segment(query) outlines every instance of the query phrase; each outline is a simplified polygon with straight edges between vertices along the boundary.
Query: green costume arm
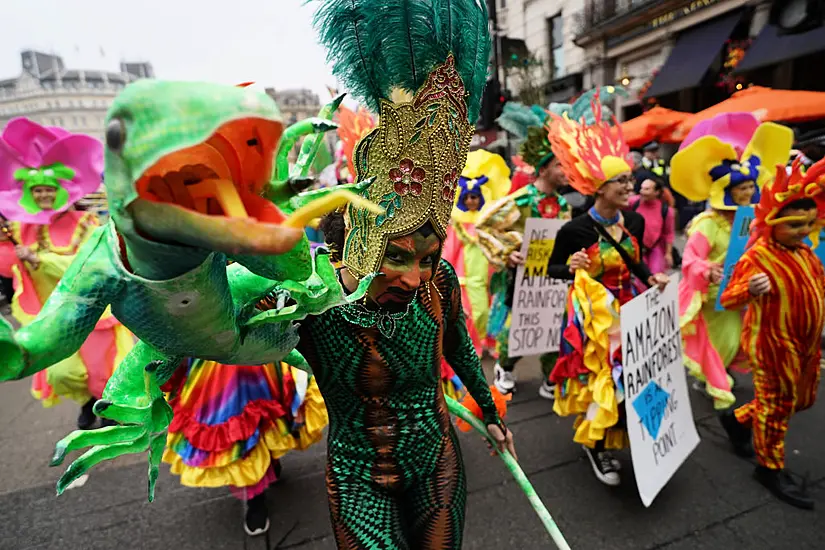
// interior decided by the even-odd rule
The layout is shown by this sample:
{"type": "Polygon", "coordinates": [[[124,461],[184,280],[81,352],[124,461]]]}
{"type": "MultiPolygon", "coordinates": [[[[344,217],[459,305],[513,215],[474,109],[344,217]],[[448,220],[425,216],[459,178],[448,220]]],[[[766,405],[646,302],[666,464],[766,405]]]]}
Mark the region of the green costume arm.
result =
{"type": "Polygon", "coordinates": [[[96,230],[87,243],[83,246],[34,321],[16,332],[5,322],[0,326],[0,355],[4,360],[0,370],[0,379],[7,380],[24,378],[41,371],[77,352],[86,339],[117,292],[117,284],[106,268],[108,264],[103,236],[104,228],[96,230]]]}
{"type": "Polygon", "coordinates": [[[498,415],[491,393],[483,372],[480,361],[466,327],[466,323],[461,301],[461,293],[458,278],[452,266],[443,259],[440,264],[440,269],[446,272],[444,288],[437,288],[443,301],[446,316],[443,349],[445,358],[455,371],[483,412],[485,424],[500,424],[501,420],[498,415]]]}

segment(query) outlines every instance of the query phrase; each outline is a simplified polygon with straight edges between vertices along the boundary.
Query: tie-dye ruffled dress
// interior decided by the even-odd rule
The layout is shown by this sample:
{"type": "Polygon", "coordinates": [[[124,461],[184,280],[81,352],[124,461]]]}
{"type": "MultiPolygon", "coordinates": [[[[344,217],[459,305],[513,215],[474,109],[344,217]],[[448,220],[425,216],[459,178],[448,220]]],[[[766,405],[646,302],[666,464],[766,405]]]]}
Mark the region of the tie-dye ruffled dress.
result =
{"type": "Polygon", "coordinates": [[[228,487],[237,498],[248,500],[260,494],[277,479],[280,469],[279,458],[293,450],[303,450],[320,440],[328,421],[325,405],[313,377],[284,363],[253,366],[224,365],[211,361],[189,360],[164,387],[174,412],[163,460],[171,465],[171,473],[180,476],[181,484],[193,487],[228,487]]]}
{"type": "Polygon", "coordinates": [[[621,239],[614,237],[635,263],[633,274],[617,250],[605,239],[601,237],[595,226],[597,222],[587,213],[565,224],[558,234],[548,270],[549,276],[560,279],[574,279],[569,291],[559,359],[549,378],[557,384],[554,411],[561,416],[579,415],[574,426],[574,441],[592,448],[603,441],[606,449],[622,449],[628,444],[624,421],[619,307],[638,295],[651,275],[646,265],[640,262],[640,246],[644,233],[644,219],[634,212],[626,212],[616,226],[621,229],[621,239]],[[588,271],[578,270],[574,277],[566,264],[571,256],[584,248],[590,259],[588,271]]]}

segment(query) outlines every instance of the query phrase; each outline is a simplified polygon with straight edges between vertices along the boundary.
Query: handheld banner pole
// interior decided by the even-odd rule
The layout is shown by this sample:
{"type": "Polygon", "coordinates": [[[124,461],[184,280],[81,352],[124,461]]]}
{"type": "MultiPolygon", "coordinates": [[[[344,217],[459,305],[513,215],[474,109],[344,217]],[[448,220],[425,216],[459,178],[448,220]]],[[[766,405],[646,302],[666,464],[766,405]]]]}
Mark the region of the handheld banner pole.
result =
{"type": "Polygon", "coordinates": [[[451,413],[468,423],[488,441],[498,453],[522,490],[527,497],[531,505],[539,517],[547,531],[559,550],[571,550],[560,530],[521,468],[509,452],[499,452],[495,442],[491,437],[483,423],[465,407],[450,397],[445,395],[446,402],[451,413]]]}

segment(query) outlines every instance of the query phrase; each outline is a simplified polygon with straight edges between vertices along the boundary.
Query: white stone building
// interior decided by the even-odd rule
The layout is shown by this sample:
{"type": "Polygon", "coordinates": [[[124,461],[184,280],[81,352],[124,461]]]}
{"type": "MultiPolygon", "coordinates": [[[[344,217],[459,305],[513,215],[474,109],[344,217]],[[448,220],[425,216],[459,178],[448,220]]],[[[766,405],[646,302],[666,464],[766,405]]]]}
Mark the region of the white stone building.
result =
{"type": "Polygon", "coordinates": [[[128,83],[141,78],[154,78],[153,70],[149,63],[121,63],[120,72],[66,69],[62,57],[28,50],[21,53],[21,75],[0,81],[0,129],[12,118],[24,116],[44,125],[61,127],[71,132],[87,134],[99,139],[103,137],[105,115],[113,99],[128,83]]]}

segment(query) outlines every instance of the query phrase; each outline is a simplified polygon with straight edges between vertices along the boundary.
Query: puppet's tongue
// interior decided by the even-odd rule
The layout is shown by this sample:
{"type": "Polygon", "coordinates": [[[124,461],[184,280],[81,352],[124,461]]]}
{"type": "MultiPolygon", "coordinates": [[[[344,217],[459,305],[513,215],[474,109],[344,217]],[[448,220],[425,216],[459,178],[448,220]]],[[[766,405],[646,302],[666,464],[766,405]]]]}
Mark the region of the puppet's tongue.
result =
{"type": "Polygon", "coordinates": [[[233,217],[211,216],[199,213],[174,204],[149,201],[144,199],[136,199],[129,207],[137,229],[146,237],[160,242],[175,243],[225,253],[229,255],[257,255],[282,254],[292,249],[304,235],[302,229],[285,227],[269,223],[264,223],[248,217],[233,217]]]}

